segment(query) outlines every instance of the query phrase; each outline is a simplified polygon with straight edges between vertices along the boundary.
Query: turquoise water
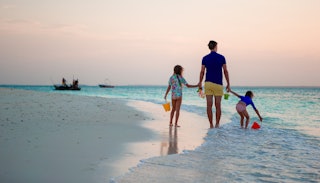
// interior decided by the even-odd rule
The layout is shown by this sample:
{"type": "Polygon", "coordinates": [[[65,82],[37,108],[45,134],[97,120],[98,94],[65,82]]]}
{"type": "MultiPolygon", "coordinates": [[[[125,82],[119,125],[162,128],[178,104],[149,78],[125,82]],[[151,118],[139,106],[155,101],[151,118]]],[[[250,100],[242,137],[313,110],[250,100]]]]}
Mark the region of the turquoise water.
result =
{"type": "MultiPolygon", "coordinates": [[[[181,154],[149,158],[141,161],[138,167],[132,169],[130,173],[115,179],[114,182],[320,182],[320,114],[320,88],[303,88],[257,87],[234,87],[233,90],[240,94],[244,94],[248,90],[252,90],[255,95],[254,102],[264,119],[261,130],[245,130],[239,129],[239,118],[234,108],[238,100],[235,96],[230,96],[229,100],[223,100],[222,105],[224,125],[219,129],[209,130],[204,144],[192,151],[186,151],[181,154]]],[[[81,86],[83,90],[74,92],[68,91],[54,91],[51,86],[2,86],[47,92],[66,93],[79,95],[96,96],[111,98],[119,98],[152,102],[158,104],[162,104],[166,86],[119,86],[114,88],[104,89],[94,86],[81,86]]],[[[205,100],[198,97],[195,89],[185,88],[182,109],[206,117],[205,100]]],[[[259,120],[252,108],[248,106],[248,111],[251,117],[251,122],[259,120]]]]}

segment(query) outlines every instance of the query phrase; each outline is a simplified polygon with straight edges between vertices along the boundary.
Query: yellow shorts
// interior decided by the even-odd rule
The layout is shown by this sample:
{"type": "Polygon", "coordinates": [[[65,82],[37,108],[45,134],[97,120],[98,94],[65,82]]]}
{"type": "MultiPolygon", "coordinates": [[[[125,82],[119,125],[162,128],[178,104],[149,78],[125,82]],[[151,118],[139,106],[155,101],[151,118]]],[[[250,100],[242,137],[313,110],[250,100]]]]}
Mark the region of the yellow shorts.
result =
{"type": "Polygon", "coordinates": [[[210,82],[205,82],[204,89],[205,87],[205,94],[208,95],[219,96],[223,96],[223,86],[221,85],[210,82]]]}

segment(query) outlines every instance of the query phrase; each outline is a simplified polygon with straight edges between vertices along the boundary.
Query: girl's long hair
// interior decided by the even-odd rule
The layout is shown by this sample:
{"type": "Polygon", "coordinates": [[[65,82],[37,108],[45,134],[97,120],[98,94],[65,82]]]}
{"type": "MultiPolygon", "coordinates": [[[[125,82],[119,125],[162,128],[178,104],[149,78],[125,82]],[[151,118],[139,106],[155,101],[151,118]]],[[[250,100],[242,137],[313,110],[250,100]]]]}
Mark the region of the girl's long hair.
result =
{"type": "Polygon", "coordinates": [[[182,75],[183,67],[179,65],[176,65],[174,68],[174,74],[178,75],[177,76],[178,82],[179,80],[179,84],[181,87],[181,82],[179,78],[179,76],[182,77],[182,75]]]}

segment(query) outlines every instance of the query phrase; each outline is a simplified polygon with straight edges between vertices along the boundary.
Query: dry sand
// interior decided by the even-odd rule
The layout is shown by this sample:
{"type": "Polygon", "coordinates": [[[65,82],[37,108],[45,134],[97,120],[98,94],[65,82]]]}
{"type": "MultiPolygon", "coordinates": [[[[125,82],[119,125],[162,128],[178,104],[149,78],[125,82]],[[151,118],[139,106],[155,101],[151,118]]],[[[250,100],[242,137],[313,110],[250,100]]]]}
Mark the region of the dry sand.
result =
{"type": "Polygon", "coordinates": [[[186,149],[193,149],[201,144],[207,131],[208,123],[205,118],[182,111],[180,115],[180,123],[181,127],[177,129],[168,127],[169,113],[164,112],[162,106],[144,102],[70,95],[0,88],[0,183],[18,183],[23,182],[42,183],[73,182],[82,183],[108,182],[113,178],[128,172],[129,168],[137,165],[141,159],[181,152],[186,149]]]}

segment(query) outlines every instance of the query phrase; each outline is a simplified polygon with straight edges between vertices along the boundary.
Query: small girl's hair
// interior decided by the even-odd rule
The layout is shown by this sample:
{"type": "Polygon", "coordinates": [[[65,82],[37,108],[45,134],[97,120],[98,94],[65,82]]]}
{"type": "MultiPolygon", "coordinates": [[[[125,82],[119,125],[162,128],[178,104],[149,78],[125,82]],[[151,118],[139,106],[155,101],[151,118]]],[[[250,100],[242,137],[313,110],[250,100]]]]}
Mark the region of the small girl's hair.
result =
{"type": "Polygon", "coordinates": [[[179,65],[176,65],[174,68],[174,73],[178,75],[181,75],[183,70],[183,67],[179,65]]]}
{"type": "Polygon", "coordinates": [[[245,95],[246,96],[252,97],[253,96],[253,92],[251,91],[247,91],[245,95]]]}

